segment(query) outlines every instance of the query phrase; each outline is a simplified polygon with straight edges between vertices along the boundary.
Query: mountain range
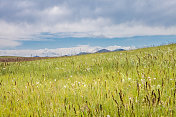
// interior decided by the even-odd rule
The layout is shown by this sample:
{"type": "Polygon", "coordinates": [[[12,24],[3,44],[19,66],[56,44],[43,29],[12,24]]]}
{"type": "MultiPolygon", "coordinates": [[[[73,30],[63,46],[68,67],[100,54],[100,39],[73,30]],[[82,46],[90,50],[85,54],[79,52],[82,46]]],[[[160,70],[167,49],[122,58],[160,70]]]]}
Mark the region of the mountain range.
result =
{"type": "MultiPolygon", "coordinates": [[[[103,53],[110,52],[121,51],[125,51],[125,49],[116,49],[111,51],[107,49],[101,49],[93,53],[103,53]]],[[[81,52],[78,54],[76,55],[83,55],[90,54],[92,53],[85,52],[81,52]]]]}

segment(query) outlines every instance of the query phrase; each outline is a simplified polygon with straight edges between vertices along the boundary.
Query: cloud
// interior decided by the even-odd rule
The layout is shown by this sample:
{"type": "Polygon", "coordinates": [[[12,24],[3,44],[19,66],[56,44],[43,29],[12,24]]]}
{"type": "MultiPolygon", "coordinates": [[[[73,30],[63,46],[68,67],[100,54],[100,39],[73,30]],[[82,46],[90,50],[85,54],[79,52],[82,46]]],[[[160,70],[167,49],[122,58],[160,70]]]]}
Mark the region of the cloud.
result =
{"type": "Polygon", "coordinates": [[[0,0],[0,39],[1,45],[4,45],[4,47],[12,47],[20,45],[20,40],[32,40],[39,39],[34,36],[43,32],[60,33],[61,35],[56,36],[85,37],[104,37],[108,38],[117,37],[127,37],[131,36],[152,35],[176,35],[176,6],[176,1],[172,0],[113,0],[57,0],[53,1],[49,0],[12,0],[0,0]],[[8,44],[1,40],[7,40],[12,44],[8,44]]]}
{"type": "Polygon", "coordinates": [[[20,45],[22,44],[16,41],[10,40],[2,40],[1,38],[0,43],[0,48],[13,47],[15,47],[20,45]]]}
{"type": "Polygon", "coordinates": [[[94,47],[87,45],[80,45],[75,47],[69,48],[61,48],[53,49],[49,49],[45,48],[47,49],[30,50],[0,50],[0,56],[20,56],[29,57],[34,56],[47,57],[45,56],[55,57],[68,55],[69,56],[79,54],[81,52],[93,53],[96,52],[101,49],[107,49],[112,51],[118,49],[124,49],[126,50],[135,49],[135,47],[130,47],[114,46],[109,46],[104,48],[102,47],[94,46],[94,47]]]}
{"type": "Polygon", "coordinates": [[[119,24],[133,21],[138,22],[142,22],[140,23],[154,26],[153,25],[169,26],[176,25],[175,21],[176,17],[175,12],[174,12],[176,9],[175,4],[176,6],[176,1],[172,0],[164,1],[166,0],[109,0],[73,0],[75,1],[67,0],[59,0],[55,1],[45,0],[12,0],[14,1],[8,0],[1,0],[0,3],[1,3],[0,8],[0,16],[3,20],[11,22],[26,22],[30,23],[37,22],[46,22],[45,20],[46,19],[50,19],[51,18],[47,16],[54,15],[69,15],[68,17],[64,18],[60,17],[64,23],[64,21],[71,22],[78,22],[83,19],[96,19],[100,17],[102,17],[106,19],[109,19],[114,22],[112,23],[119,24]],[[43,20],[42,18],[45,16],[43,20]]]}

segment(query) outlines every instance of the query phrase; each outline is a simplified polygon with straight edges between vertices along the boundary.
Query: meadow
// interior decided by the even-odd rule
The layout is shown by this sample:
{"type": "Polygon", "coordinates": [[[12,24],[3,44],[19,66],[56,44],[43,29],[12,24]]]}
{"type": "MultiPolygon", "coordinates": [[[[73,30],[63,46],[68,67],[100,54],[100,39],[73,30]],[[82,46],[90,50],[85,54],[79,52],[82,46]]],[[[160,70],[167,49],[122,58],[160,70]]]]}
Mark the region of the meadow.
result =
{"type": "Polygon", "coordinates": [[[127,51],[91,54],[78,56],[54,58],[34,61],[14,62],[9,63],[7,62],[0,62],[0,116],[4,117],[9,116],[43,116],[41,117],[50,116],[63,116],[67,117],[72,116],[100,116],[105,117],[128,116],[176,116],[176,44],[172,44],[168,45],[127,51]]]}

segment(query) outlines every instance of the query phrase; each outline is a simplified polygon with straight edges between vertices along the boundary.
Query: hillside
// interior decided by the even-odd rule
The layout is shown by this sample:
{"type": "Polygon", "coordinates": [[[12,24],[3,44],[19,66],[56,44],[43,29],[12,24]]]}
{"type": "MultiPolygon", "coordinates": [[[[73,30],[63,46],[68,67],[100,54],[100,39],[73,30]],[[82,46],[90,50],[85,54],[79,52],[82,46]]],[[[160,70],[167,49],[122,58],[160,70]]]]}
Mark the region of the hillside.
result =
{"type": "Polygon", "coordinates": [[[126,51],[102,53],[90,54],[77,56],[56,58],[34,61],[30,61],[6,63],[0,62],[0,115],[3,116],[78,116],[155,116],[176,116],[176,106],[175,102],[176,86],[176,44],[172,44],[170,45],[126,51]]]}

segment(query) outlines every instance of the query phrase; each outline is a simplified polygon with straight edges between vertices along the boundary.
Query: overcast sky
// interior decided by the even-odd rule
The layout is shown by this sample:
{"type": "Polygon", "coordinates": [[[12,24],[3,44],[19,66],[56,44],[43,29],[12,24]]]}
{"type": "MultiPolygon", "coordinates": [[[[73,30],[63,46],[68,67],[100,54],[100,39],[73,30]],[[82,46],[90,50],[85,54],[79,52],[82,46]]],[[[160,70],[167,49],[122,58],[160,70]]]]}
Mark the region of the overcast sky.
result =
{"type": "Polygon", "coordinates": [[[73,38],[87,37],[96,39],[97,38],[119,38],[123,37],[122,40],[126,37],[153,35],[176,35],[176,0],[0,0],[0,49],[6,49],[11,48],[11,49],[22,46],[24,42],[30,42],[51,41],[53,37],[56,41],[57,40],[68,37],[73,38]]]}

